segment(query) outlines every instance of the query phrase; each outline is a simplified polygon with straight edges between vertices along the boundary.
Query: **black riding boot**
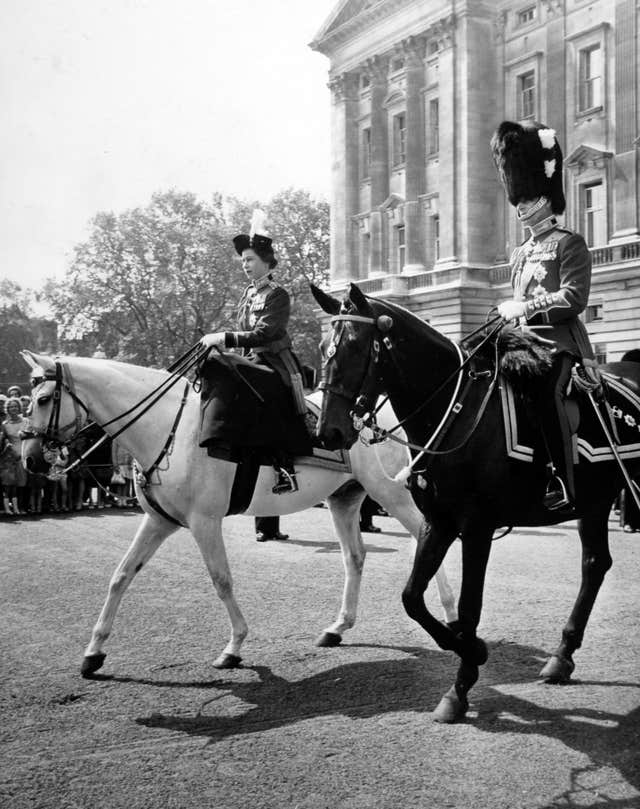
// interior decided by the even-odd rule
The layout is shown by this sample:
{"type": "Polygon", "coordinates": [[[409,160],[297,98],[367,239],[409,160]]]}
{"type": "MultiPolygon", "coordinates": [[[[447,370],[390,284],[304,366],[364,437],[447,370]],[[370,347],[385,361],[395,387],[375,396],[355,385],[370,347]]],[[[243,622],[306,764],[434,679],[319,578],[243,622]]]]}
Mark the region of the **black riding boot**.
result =
{"type": "Polygon", "coordinates": [[[549,460],[547,466],[549,477],[543,501],[545,508],[553,511],[572,506],[575,500],[574,470],[573,451],[570,426],[565,405],[566,391],[574,359],[570,354],[561,354],[556,360],[549,374],[548,386],[542,408],[543,431],[549,460]]]}

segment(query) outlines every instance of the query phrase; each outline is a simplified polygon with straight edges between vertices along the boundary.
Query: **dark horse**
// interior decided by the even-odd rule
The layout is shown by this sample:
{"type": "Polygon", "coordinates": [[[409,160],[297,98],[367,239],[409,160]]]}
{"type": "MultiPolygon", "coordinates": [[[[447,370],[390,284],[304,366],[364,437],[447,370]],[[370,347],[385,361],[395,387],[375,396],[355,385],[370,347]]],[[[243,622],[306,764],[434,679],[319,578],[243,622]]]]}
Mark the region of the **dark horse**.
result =
{"type": "MultiPolygon", "coordinates": [[[[580,463],[576,468],[576,509],[567,517],[545,510],[542,504],[546,481],[544,462],[524,463],[507,457],[500,396],[491,352],[457,372],[464,358],[458,346],[410,312],[387,301],[367,298],[353,283],[343,303],[315,288],[311,291],[324,311],[333,316],[333,330],[324,341],[324,396],[318,432],[327,447],[350,446],[358,435],[353,421],[371,410],[377,396],[385,391],[412,444],[419,448],[428,447],[415,464],[410,485],[416,503],[427,518],[417,546],[413,568],[401,598],[408,615],[420,624],[442,649],[453,650],[461,659],[456,680],[436,709],[435,720],[450,722],[463,717],[468,707],[467,696],[488,656],[486,644],[476,634],[481,612],[485,575],[494,533],[500,526],[541,526],[577,517],[582,548],[582,581],[576,602],[563,630],[561,643],[540,674],[548,682],[567,682],[574,668],[573,653],[579,648],[597,593],[612,562],[608,545],[608,515],[623,481],[616,462],[580,463]],[[425,607],[424,592],[455,538],[462,540],[462,580],[457,623],[446,625],[435,618],[425,607]]],[[[640,378],[640,366],[621,362],[604,368],[624,378],[635,392],[640,378]]]]}

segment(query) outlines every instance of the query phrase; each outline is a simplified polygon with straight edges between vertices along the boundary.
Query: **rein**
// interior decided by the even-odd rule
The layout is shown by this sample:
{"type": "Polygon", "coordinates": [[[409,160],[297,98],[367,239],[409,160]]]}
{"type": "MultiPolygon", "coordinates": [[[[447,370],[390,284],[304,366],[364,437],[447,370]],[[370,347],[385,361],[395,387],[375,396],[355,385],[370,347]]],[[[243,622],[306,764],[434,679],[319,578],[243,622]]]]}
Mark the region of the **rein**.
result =
{"type": "MultiPolygon", "coordinates": [[[[52,380],[56,382],[53,397],[53,405],[46,431],[33,430],[34,434],[43,434],[47,441],[68,444],[91,425],[87,423],[73,435],[69,441],[62,440],[61,435],[72,427],[80,428],[79,406],[89,415],[89,409],[75,393],[71,374],[63,363],[56,361],[54,373],[46,370],[43,381],[52,380]],[[63,389],[68,393],[74,403],[76,414],[75,420],[61,429],[59,426],[61,395],[63,389]]],[[[168,368],[170,375],[148,394],[127,410],[98,426],[102,429],[107,426],[124,418],[142,407],[131,419],[110,436],[104,435],[68,467],[65,472],[72,471],[109,438],[115,439],[132,426],[160,400],[190,369],[196,365],[208,350],[196,343],[168,368]]],[[[163,460],[169,453],[188,395],[190,384],[187,379],[183,396],[169,435],[159,455],[150,467],[140,474],[142,485],[146,485],[163,460]]]]}

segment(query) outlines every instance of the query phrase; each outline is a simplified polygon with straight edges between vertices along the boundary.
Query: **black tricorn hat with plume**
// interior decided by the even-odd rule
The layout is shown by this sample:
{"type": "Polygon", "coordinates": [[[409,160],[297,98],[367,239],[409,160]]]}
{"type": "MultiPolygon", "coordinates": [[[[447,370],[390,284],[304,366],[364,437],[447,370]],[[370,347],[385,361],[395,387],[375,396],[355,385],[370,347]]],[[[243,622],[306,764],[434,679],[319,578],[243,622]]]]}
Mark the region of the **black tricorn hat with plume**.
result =
{"type": "Polygon", "coordinates": [[[241,256],[244,250],[251,249],[264,261],[268,263],[270,269],[275,269],[277,262],[272,245],[272,239],[268,236],[266,226],[266,215],[262,210],[256,209],[253,213],[251,221],[249,234],[240,234],[233,238],[233,243],[237,253],[241,256]]]}
{"type": "Polygon", "coordinates": [[[554,130],[536,122],[523,125],[505,120],[498,127],[491,139],[491,147],[494,160],[511,204],[515,206],[523,200],[532,200],[542,196],[549,199],[553,213],[560,215],[564,212],[566,205],[562,182],[562,152],[554,130]]]}

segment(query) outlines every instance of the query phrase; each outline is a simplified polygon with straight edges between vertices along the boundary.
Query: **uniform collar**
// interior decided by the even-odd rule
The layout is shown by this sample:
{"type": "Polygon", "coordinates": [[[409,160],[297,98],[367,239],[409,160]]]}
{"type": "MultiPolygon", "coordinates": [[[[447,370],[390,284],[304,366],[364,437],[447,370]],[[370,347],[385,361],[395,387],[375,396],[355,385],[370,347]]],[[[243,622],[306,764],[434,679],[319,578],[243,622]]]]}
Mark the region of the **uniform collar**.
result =
{"type": "Polygon", "coordinates": [[[532,238],[537,238],[546,233],[556,228],[557,226],[557,220],[554,214],[533,225],[527,225],[532,238]]]}
{"type": "Polygon", "coordinates": [[[259,278],[252,281],[252,285],[254,286],[256,290],[260,290],[267,286],[270,282],[269,276],[271,272],[269,272],[259,278]]]}

